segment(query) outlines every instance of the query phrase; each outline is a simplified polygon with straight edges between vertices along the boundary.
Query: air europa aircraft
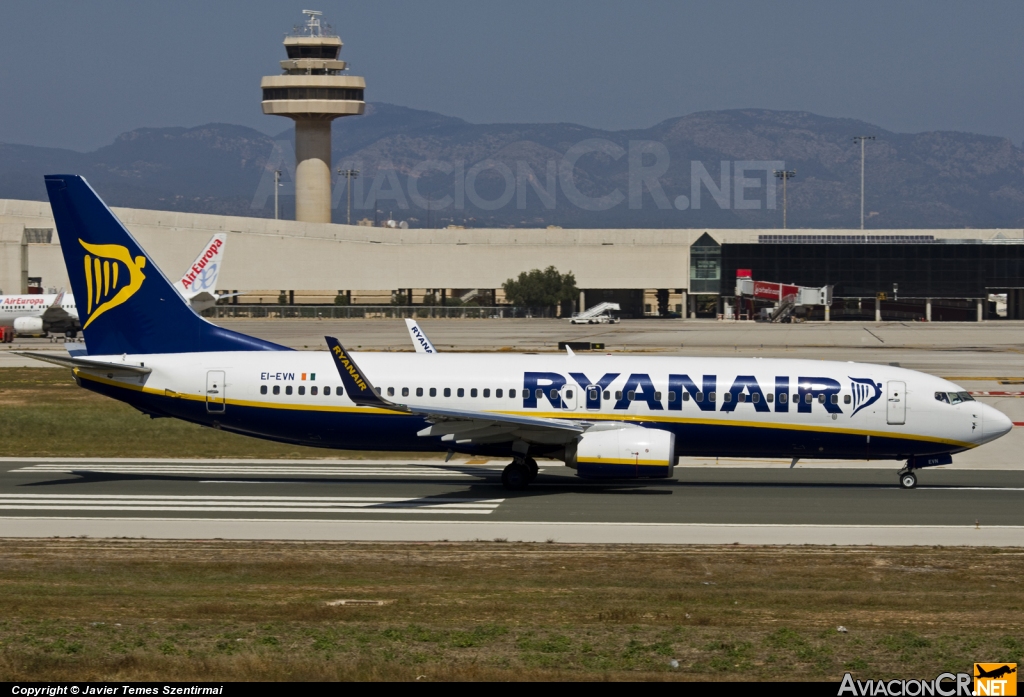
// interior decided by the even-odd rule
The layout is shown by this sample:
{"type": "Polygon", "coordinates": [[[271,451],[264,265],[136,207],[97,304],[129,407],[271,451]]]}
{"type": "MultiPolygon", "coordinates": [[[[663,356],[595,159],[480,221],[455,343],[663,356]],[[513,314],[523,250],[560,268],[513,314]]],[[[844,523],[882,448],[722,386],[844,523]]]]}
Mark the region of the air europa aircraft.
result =
{"type": "Polygon", "coordinates": [[[329,336],[327,352],[296,351],[212,325],[193,311],[86,182],[77,175],[46,176],[47,188],[74,292],[86,293],[85,269],[100,264],[118,265],[117,279],[86,312],[84,327],[87,355],[60,357],[26,354],[71,367],[78,385],[127,403],[154,417],[171,417],[250,436],[322,448],[457,452],[510,457],[501,480],[512,490],[527,486],[537,474],[536,457],[559,459],[583,478],[666,478],[680,455],[802,459],[904,460],[898,482],[907,489],[916,486],[916,469],[950,463],[952,455],[998,438],[1013,427],[1008,418],[949,381],[905,369],[867,364],[798,360],[624,356],[351,353],[329,336]]]}

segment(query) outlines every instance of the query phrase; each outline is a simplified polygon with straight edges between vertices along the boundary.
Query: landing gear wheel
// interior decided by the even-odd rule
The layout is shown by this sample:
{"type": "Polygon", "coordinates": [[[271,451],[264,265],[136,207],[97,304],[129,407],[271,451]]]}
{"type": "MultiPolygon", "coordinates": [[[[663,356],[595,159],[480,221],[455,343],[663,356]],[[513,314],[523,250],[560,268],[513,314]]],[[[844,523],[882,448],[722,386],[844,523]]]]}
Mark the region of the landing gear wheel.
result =
{"type": "Polygon", "coordinates": [[[502,483],[505,488],[514,491],[524,490],[528,485],[530,481],[530,470],[526,463],[515,461],[506,466],[503,471],[502,476],[502,483]]]}
{"type": "Polygon", "coordinates": [[[904,472],[899,474],[899,480],[901,488],[906,489],[914,489],[917,485],[917,476],[912,472],[904,472]]]}
{"type": "Polygon", "coordinates": [[[537,478],[539,471],[539,467],[536,461],[532,458],[527,457],[525,461],[525,464],[528,469],[529,473],[529,478],[528,480],[530,484],[537,478]]]}

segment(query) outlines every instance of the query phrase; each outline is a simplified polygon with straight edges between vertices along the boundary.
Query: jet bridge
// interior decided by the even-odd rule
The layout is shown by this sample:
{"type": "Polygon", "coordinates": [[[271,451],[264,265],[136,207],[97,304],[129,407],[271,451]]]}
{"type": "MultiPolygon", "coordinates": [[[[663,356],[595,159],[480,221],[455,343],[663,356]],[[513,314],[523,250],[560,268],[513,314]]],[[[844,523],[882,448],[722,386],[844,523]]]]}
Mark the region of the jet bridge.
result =
{"type": "Polygon", "coordinates": [[[735,290],[738,308],[746,299],[751,311],[748,316],[753,314],[754,300],[773,302],[772,308],[765,307],[761,311],[761,319],[772,322],[781,322],[792,318],[800,308],[818,306],[830,307],[832,302],[833,285],[828,285],[818,288],[806,287],[790,284],[754,280],[750,269],[738,269],[735,290]]]}

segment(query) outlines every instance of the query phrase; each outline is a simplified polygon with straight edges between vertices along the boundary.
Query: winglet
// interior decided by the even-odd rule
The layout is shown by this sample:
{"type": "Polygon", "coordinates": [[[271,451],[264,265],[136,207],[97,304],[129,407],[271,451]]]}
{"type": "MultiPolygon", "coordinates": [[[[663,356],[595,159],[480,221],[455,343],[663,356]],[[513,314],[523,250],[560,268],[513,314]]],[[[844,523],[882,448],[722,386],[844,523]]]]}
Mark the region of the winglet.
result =
{"type": "Polygon", "coordinates": [[[326,342],[346,390],[354,403],[360,406],[374,407],[396,411],[409,412],[408,407],[391,402],[380,395],[345,349],[335,337],[325,337],[326,342]]]}
{"type": "Polygon", "coordinates": [[[432,354],[437,352],[435,348],[415,320],[407,318],[405,321],[416,352],[432,354]]]}

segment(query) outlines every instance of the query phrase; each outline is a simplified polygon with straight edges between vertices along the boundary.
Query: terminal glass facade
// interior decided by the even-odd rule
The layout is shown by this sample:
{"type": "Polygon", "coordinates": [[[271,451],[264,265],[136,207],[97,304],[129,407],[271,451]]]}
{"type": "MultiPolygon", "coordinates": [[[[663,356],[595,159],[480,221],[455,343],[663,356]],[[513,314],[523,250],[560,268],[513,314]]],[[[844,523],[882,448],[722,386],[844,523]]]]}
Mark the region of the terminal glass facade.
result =
{"type": "Polygon", "coordinates": [[[694,294],[719,294],[721,284],[722,246],[706,232],[691,245],[690,252],[690,280],[689,293],[694,294]]]}
{"type": "Polygon", "coordinates": [[[726,244],[721,247],[722,273],[719,288],[722,295],[732,295],[736,269],[751,269],[755,280],[789,283],[812,287],[834,285],[834,297],[874,297],[878,293],[893,294],[893,284],[898,284],[898,296],[909,298],[984,298],[991,289],[1024,288],[1024,244],[932,241],[916,243],[844,243],[726,244]]]}

